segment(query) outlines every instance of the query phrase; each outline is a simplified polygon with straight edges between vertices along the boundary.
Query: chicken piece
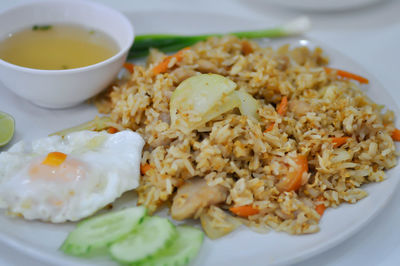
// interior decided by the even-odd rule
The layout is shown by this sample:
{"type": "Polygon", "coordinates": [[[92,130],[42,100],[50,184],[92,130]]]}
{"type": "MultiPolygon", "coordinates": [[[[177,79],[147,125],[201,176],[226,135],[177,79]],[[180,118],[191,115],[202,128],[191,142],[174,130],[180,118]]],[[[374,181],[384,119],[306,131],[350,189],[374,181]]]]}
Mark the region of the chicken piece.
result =
{"type": "Polygon", "coordinates": [[[286,70],[290,64],[290,60],[288,56],[286,55],[281,55],[276,58],[277,64],[276,68],[281,71],[286,71],[286,70]]]}
{"type": "Polygon", "coordinates": [[[171,211],[171,215],[173,219],[177,220],[181,220],[192,217],[197,218],[200,214],[203,209],[209,206],[217,204],[225,201],[228,195],[228,189],[220,185],[213,186],[209,186],[204,179],[197,178],[189,181],[179,188],[173,200],[171,211]]]}
{"type": "Polygon", "coordinates": [[[309,60],[310,56],[310,49],[304,46],[300,46],[300,47],[295,48],[292,50],[290,52],[291,57],[294,59],[297,64],[302,65],[303,65],[309,60]]]}
{"type": "Polygon", "coordinates": [[[175,77],[175,80],[174,80],[176,84],[179,84],[186,79],[192,76],[196,75],[196,71],[192,70],[193,69],[178,68],[171,72],[171,75],[175,77]]]}
{"type": "Polygon", "coordinates": [[[289,110],[299,116],[300,116],[312,111],[312,108],[310,104],[304,101],[300,100],[291,100],[289,103],[289,110]]]}
{"type": "Polygon", "coordinates": [[[218,71],[218,70],[215,64],[210,61],[202,59],[199,59],[197,63],[198,65],[197,70],[202,73],[217,73],[218,71]]]}

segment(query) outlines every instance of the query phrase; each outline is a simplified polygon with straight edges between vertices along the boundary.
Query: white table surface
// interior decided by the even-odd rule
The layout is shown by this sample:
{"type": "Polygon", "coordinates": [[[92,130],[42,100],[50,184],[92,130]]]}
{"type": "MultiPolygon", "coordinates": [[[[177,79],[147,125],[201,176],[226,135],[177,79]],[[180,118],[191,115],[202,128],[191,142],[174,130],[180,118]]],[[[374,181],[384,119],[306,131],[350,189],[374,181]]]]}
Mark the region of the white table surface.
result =
{"type": "MultiPolygon", "coordinates": [[[[281,22],[300,15],[307,15],[312,19],[313,27],[307,35],[325,43],[346,55],[362,65],[379,80],[397,102],[400,102],[400,69],[398,65],[400,61],[400,0],[382,0],[375,4],[357,9],[340,11],[313,12],[283,8],[273,4],[269,4],[267,0],[221,0],[189,1],[185,0],[163,1],[148,0],[144,1],[126,0],[97,0],[124,12],[161,10],[174,11],[191,11],[220,13],[261,19],[266,17],[281,22]]],[[[374,220],[355,235],[337,246],[321,254],[296,265],[303,266],[336,265],[377,265],[381,266],[400,265],[400,191],[392,199],[374,220]]],[[[42,265],[24,256],[18,252],[0,244],[0,265],[42,265]]],[[[0,9],[10,7],[15,4],[24,2],[27,0],[0,0],[0,9]]]]}

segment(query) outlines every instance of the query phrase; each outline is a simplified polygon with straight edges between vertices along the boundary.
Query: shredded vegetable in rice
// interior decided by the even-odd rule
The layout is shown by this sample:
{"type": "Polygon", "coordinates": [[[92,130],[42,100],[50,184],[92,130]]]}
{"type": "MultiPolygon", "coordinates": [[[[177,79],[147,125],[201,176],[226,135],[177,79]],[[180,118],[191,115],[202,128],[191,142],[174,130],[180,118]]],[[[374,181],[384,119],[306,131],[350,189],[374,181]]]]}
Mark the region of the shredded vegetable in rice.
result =
{"type": "Polygon", "coordinates": [[[369,80],[345,71],[327,68],[328,59],[320,48],[310,50],[305,47],[292,48],[287,45],[276,49],[260,47],[256,42],[225,36],[198,43],[171,56],[152,49],[146,66],[134,65],[128,79],[118,83],[96,100],[99,111],[110,114],[111,119],[120,126],[138,131],[146,141],[141,164],[142,176],[138,192],[138,204],[147,206],[152,213],[165,203],[169,203],[172,218],[179,220],[190,218],[200,218],[205,231],[213,238],[224,235],[235,229],[240,221],[259,231],[274,230],[297,234],[313,233],[319,230],[319,222],[326,208],[336,207],[345,202],[355,203],[368,195],[361,187],[366,183],[384,181],[385,170],[394,167],[397,162],[395,147],[391,134],[395,132],[393,112],[387,111],[367,97],[359,86],[369,80]]]}

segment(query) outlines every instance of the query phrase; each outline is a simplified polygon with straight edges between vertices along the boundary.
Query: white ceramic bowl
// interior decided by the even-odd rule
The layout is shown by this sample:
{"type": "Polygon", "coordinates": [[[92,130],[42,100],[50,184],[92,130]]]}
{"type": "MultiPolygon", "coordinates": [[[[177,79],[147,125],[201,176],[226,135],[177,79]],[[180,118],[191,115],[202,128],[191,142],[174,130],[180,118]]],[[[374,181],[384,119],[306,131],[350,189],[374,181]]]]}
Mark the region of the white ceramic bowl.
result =
{"type": "Polygon", "coordinates": [[[119,47],[119,52],[110,58],[99,63],[85,67],[66,70],[41,70],[22,67],[12,64],[0,59],[0,80],[13,92],[39,106],[50,108],[63,108],[76,105],[97,94],[111,83],[121,68],[126,59],[129,49],[133,43],[134,37],[134,31],[133,27],[127,18],[119,12],[100,4],[89,1],[63,0],[51,1],[46,0],[28,3],[0,12],[0,40],[6,38],[8,34],[31,27],[35,24],[57,24],[62,23],[77,24],[102,31],[115,40],[119,47]]]}

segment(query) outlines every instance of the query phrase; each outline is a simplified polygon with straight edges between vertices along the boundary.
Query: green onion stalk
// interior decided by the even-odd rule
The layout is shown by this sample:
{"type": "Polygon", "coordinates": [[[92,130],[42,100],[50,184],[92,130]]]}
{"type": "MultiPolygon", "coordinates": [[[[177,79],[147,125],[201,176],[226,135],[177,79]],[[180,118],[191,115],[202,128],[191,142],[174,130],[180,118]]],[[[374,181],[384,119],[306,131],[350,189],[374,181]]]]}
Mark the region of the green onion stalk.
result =
{"type": "MultiPolygon", "coordinates": [[[[194,44],[200,41],[203,41],[210,37],[217,36],[222,36],[226,34],[210,34],[189,36],[166,34],[148,34],[144,35],[140,35],[136,36],[135,41],[128,54],[128,59],[133,59],[147,56],[149,52],[149,48],[155,48],[160,50],[165,53],[174,52],[194,44]]],[[[239,38],[246,38],[250,39],[259,38],[275,38],[286,37],[301,34],[310,29],[311,23],[308,17],[303,16],[284,24],[274,28],[252,31],[233,32],[227,34],[236,36],[239,38]]]]}

